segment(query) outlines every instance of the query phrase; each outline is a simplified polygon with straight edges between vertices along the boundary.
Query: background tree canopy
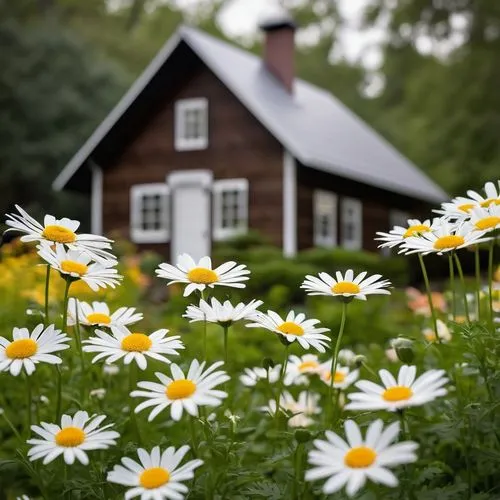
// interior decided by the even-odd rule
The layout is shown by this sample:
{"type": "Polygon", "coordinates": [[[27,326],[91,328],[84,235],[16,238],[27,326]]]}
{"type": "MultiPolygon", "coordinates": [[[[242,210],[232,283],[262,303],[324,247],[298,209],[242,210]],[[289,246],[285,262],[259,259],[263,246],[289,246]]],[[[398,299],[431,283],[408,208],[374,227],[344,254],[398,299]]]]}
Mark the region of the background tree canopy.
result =
{"type": "MultiPolygon", "coordinates": [[[[365,7],[363,28],[384,27],[386,35],[382,46],[383,62],[374,75],[384,84],[376,95],[369,98],[363,91],[367,79],[373,77],[363,66],[336,57],[333,64],[331,54],[338,51],[339,34],[346,22],[332,0],[311,0],[298,5],[296,1],[286,2],[303,30],[314,35],[311,42],[298,50],[298,69],[300,76],[330,90],[436,180],[451,194],[457,194],[497,176],[500,151],[498,136],[500,121],[500,94],[497,90],[500,74],[497,58],[500,47],[500,5],[497,0],[376,0],[365,7]]],[[[4,213],[17,201],[38,214],[46,212],[63,213],[84,218],[86,200],[78,200],[72,195],[55,196],[50,187],[52,180],[147,64],[180,22],[187,20],[218,36],[224,37],[217,22],[217,14],[230,0],[200,0],[195,8],[180,10],[175,0],[3,0],[0,4],[0,65],[0,188],[3,194],[0,208],[4,213]]],[[[250,49],[260,52],[260,42],[257,36],[250,49]]]]}

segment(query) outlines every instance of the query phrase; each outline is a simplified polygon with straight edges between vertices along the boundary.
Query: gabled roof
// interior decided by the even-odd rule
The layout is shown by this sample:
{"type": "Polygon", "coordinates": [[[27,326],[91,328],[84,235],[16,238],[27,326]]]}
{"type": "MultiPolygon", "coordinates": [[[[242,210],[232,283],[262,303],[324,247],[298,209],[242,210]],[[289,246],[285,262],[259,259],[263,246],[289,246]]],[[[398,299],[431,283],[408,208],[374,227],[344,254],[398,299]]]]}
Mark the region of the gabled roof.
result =
{"type": "Polygon", "coordinates": [[[92,155],[95,149],[163,66],[180,43],[184,41],[275,138],[304,165],[400,194],[434,203],[443,201],[448,196],[442,189],[330,93],[300,79],[295,80],[294,95],[288,94],[282,86],[265,68],[261,58],[191,27],[182,26],[165,45],[118,104],[61,172],[52,185],[57,190],[62,189],[76,172],[92,155]]]}

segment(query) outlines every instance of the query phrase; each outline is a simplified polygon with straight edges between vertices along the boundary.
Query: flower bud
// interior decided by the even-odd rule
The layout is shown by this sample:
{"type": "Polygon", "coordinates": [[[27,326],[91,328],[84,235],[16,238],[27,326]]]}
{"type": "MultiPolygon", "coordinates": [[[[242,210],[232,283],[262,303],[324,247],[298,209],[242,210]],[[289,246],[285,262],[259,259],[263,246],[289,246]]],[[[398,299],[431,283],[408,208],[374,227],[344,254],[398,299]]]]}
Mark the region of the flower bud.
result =
{"type": "Polygon", "coordinates": [[[307,430],[301,429],[299,429],[295,431],[294,436],[296,441],[300,444],[309,442],[312,438],[312,433],[307,430]]]}
{"type": "Polygon", "coordinates": [[[364,364],[365,364],[367,360],[366,356],[362,355],[356,355],[353,363],[357,368],[359,368],[364,364]]]}
{"type": "Polygon", "coordinates": [[[414,356],[413,342],[412,340],[400,337],[400,338],[395,339],[391,342],[392,346],[395,350],[398,358],[401,362],[406,363],[412,363],[414,356]]]}
{"type": "Polygon", "coordinates": [[[274,361],[270,358],[266,358],[262,360],[262,365],[264,369],[268,370],[272,369],[275,365],[274,361]]]}

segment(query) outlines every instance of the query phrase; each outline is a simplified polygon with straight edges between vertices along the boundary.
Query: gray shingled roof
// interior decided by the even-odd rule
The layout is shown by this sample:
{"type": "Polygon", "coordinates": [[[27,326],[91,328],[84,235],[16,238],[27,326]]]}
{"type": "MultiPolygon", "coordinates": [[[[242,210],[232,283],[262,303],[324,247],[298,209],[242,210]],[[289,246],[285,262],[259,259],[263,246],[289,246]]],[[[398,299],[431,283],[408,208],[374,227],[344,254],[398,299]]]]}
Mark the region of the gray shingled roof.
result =
{"type": "Polygon", "coordinates": [[[54,182],[55,189],[61,189],[91,155],[95,147],[138,95],[168,58],[180,41],[184,40],[216,75],[283,146],[305,165],[391,191],[431,202],[440,202],[447,198],[446,193],[435,183],[330,93],[300,79],[296,79],[293,95],[288,94],[278,81],[265,69],[261,58],[191,27],[182,26],[164,47],[120,102],[65,168],[54,182]]]}

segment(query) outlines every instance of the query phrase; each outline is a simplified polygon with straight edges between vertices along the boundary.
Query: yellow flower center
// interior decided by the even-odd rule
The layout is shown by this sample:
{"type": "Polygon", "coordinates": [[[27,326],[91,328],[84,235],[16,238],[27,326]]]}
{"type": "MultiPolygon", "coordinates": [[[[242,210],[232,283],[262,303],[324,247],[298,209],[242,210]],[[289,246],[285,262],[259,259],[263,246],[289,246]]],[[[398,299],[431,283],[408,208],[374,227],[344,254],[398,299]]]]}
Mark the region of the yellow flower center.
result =
{"type": "Polygon", "coordinates": [[[121,344],[121,348],[126,351],[133,352],[141,352],[146,351],[150,349],[152,345],[151,339],[146,335],[142,333],[132,333],[122,339],[121,344]]]}
{"type": "Polygon", "coordinates": [[[319,363],[315,361],[304,361],[306,362],[302,362],[298,367],[299,372],[303,372],[316,369],[319,367],[319,363]]]}
{"type": "Polygon", "coordinates": [[[351,468],[366,468],[371,466],[375,461],[378,454],[371,448],[363,446],[359,447],[351,448],[344,457],[344,461],[345,465],[351,468]]]}
{"type": "Polygon", "coordinates": [[[477,229],[482,230],[486,230],[495,228],[496,226],[500,224],[500,217],[496,216],[489,216],[476,221],[475,226],[477,229]]]}
{"type": "Polygon", "coordinates": [[[108,315],[101,313],[92,313],[86,316],[86,318],[88,323],[95,324],[109,324],[111,323],[111,319],[108,315]]]}
{"type": "Polygon", "coordinates": [[[58,446],[67,447],[76,447],[82,444],[85,440],[85,434],[80,428],[74,427],[66,427],[57,433],[55,437],[55,441],[58,446]]]}
{"type": "Polygon", "coordinates": [[[500,205],[500,199],[495,199],[491,198],[481,202],[481,206],[486,208],[493,204],[496,205],[500,205]]]}
{"type": "Polygon", "coordinates": [[[5,353],[8,358],[15,359],[23,359],[28,358],[36,354],[38,347],[36,341],[29,339],[19,339],[21,340],[16,340],[9,344],[5,349],[5,353]]]}
{"type": "Polygon", "coordinates": [[[434,249],[439,250],[451,249],[456,248],[464,244],[465,241],[463,237],[458,235],[447,235],[449,236],[444,236],[437,239],[434,244],[434,249]]]}
{"type": "MultiPolygon", "coordinates": [[[[338,371],[337,370],[334,376],[334,383],[343,383],[346,377],[346,374],[342,372],[338,371]]],[[[331,381],[331,375],[330,371],[325,371],[324,375],[324,379],[327,381],[331,381]]]]}
{"type": "Polygon", "coordinates": [[[46,226],[41,235],[46,239],[54,242],[67,244],[68,243],[73,243],[76,239],[76,234],[72,231],[62,226],[56,225],[50,225],[46,226]]]}
{"type": "Polygon", "coordinates": [[[396,402],[410,399],[413,394],[412,390],[410,388],[403,386],[395,386],[385,390],[382,396],[386,401],[392,402],[396,402]]]}
{"type": "Polygon", "coordinates": [[[190,397],[196,390],[196,384],[189,379],[173,380],[167,387],[165,392],[167,397],[172,400],[182,399],[190,397]]]}
{"type": "Polygon", "coordinates": [[[170,479],[170,473],[166,469],[159,467],[145,469],[141,474],[139,480],[140,484],[143,488],[150,489],[155,489],[160,487],[168,483],[170,479]]]}
{"type": "Polygon", "coordinates": [[[345,294],[343,293],[352,294],[357,294],[361,291],[360,287],[356,284],[352,282],[343,281],[335,284],[331,289],[333,293],[338,294],[345,294]]]}
{"type": "Polygon", "coordinates": [[[293,322],[289,322],[287,321],[277,327],[277,328],[281,333],[289,335],[302,336],[304,333],[304,329],[299,325],[293,322]]]}
{"type": "Polygon", "coordinates": [[[424,332],[424,335],[427,341],[431,342],[435,342],[437,339],[436,333],[431,330],[428,330],[424,332]]]}
{"type": "Polygon", "coordinates": [[[474,208],[475,204],[469,203],[471,204],[463,204],[458,206],[457,208],[461,211],[468,213],[474,208]]]}
{"type": "Polygon", "coordinates": [[[431,231],[430,227],[426,225],[420,224],[421,225],[417,225],[409,226],[405,233],[403,234],[403,238],[406,238],[414,236],[418,236],[423,233],[431,231]]]}
{"type": "Polygon", "coordinates": [[[61,261],[60,266],[62,270],[63,271],[67,273],[73,273],[77,274],[81,276],[86,274],[88,270],[88,266],[84,264],[74,261],[68,260],[65,260],[61,261]]]}
{"type": "Polygon", "coordinates": [[[213,270],[206,268],[197,267],[192,269],[188,272],[187,277],[192,283],[201,284],[210,284],[218,282],[219,280],[218,276],[213,270]]]}

